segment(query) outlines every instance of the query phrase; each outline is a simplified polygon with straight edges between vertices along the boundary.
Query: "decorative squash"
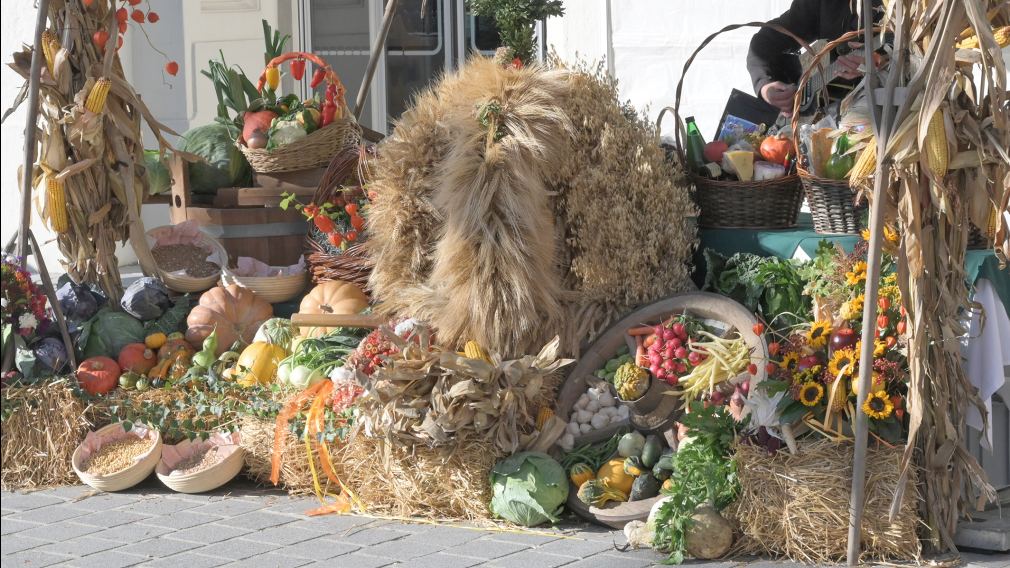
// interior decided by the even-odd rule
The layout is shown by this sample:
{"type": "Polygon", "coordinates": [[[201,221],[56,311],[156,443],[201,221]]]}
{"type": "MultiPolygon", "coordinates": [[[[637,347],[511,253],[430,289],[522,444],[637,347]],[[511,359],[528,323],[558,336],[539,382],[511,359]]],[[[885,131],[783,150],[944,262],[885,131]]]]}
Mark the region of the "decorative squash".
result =
{"type": "Polygon", "coordinates": [[[116,361],[109,357],[99,356],[84,360],[77,369],[77,379],[82,389],[89,394],[94,395],[108,393],[116,387],[121,373],[120,368],[116,361]]]}
{"type": "MultiPolygon", "coordinates": [[[[357,314],[368,307],[368,298],[360,288],[353,284],[341,281],[328,281],[317,284],[303,299],[300,304],[299,313],[306,314],[333,314],[344,315],[357,314]]],[[[303,327],[300,334],[304,336],[315,337],[329,333],[333,329],[324,327],[314,328],[307,328],[303,327]]]]}
{"type": "Polygon", "coordinates": [[[197,349],[201,348],[204,339],[217,329],[218,345],[215,355],[219,356],[230,348],[237,341],[248,344],[253,342],[255,334],[264,321],[271,318],[273,314],[272,306],[258,297],[249,289],[232,284],[226,287],[219,286],[211,289],[201,295],[198,305],[192,310],[187,318],[186,340],[197,349]]]}
{"type": "Polygon", "coordinates": [[[154,351],[149,348],[143,343],[132,343],[126,345],[120,352],[118,356],[118,365],[122,371],[131,371],[140,374],[146,374],[157,364],[157,358],[154,351]]]}
{"type": "Polygon", "coordinates": [[[287,349],[291,348],[292,340],[295,334],[295,330],[290,321],[284,318],[271,318],[263,323],[257,331],[254,338],[254,342],[264,342],[278,345],[287,349]]]}
{"type": "Polygon", "coordinates": [[[585,463],[577,463],[571,467],[569,474],[570,479],[574,486],[581,487],[585,482],[595,478],[595,474],[590,466],[585,463]]]}
{"type": "Polygon", "coordinates": [[[626,495],[630,493],[635,477],[625,472],[624,465],[624,459],[618,458],[610,460],[603,465],[597,473],[597,480],[607,480],[610,487],[618,490],[626,495]]]}
{"type": "Polygon", "coordinates": [[[234,368],[232,375],[236,377],[239,385],[246,387],[258,384],[267,384],[274,381],[280,361],[288,356],[288,352],[281,347],[264,342],[254,342],[243,350],[234,368]]]}
{"type": "Polygon", "coordinates": [[[160,349],[164,345],[167,340],[166,334],[160,332],[156,332],[149,335],[145,338],[145,344],[149,349],[156,350],[160,349]]]}

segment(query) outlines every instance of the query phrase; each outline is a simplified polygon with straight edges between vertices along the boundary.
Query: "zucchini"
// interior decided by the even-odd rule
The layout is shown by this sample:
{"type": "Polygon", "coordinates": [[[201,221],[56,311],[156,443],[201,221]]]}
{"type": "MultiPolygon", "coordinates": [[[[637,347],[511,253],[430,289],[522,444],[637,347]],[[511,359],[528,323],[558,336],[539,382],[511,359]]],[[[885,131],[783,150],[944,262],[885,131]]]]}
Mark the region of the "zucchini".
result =
{"type": "Polygon", "coordinates": [[[647,468],[651,468],[660,460],[663,445],[658,436],[654,435],[649,435],[646,438],[641,457],[642,464],[647,468]]]}

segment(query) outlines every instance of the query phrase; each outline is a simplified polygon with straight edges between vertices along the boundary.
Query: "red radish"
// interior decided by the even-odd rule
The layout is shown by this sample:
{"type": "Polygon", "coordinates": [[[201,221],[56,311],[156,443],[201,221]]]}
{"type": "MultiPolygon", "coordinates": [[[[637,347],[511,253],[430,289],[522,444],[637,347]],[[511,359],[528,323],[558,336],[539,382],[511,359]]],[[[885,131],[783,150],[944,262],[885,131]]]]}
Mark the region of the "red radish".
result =
{"type": "Polygon", "coordinates": [[[649,369],[651,374],[658,377],[658,375],[662,369],[660,365],[658,364],[652,364],[649,369]]]}
{"type": "Polygon", "coordinates": [[[665,328],[661,325],[655,325],[653,329],[653,333],[658,337],[662,337],[665,328]]]}
{"type": "Polygon", "coordinates": [[[109,33],[104,30],[98,30],[92,35],[92,39],[97,48],[101,51],[104,51],[106,45],[109,38],[109,33]]]}
{"type": "Polygon", "coordinates": [[[654,365],[658,366],[662,364],[663,360],[662,356],[658,353],[653,353],[649,355],[649,359],[650,365],[654,365]]]}
{"type": "Polygon", "coordinates": [[[678,362],[676,366],[676,371],[681,374],[686,373],[688,369],[686,364],[682,362],[678,362]]]}
{"type": "Polygon", "coordinates": [[[663,353],[666,359],[674,359],[675,357],[676,348],[671,344],[667,344],[663,353]]]}
{"type": "Polygon", "coordinates": [[[246,111],[243,116],[243,128],[242,135],[244,140],[248,140],[255,132],[259,131],[265,136],[269,130],[272,122],[277,116],[275,112],[268,110],[262,110],[260,111],[246,111]]]}
{"type": "Polygon", "coordinates": [[[688,357],[688,351],[685,347],[680,347],[675,349],[675,357],[679,359],[682,359],[688,357]]]}
{"type": "Polygon", "coordinates": [[[667,377],[667,382],[672,386],[676,386],[679,382],[679,377],[675,375],[671,375],[667,377]]]}
{"type": "Polygon", "coordinates": [[[683,341],[678,337],[676,337],[669,341],[675,348],[679,348],[683,345],[683,341]]]}
{"type": "Polygon", "coordinates": [[[839,328],[832,333],[830,340],[830,346],[832,352],[842,349],[854,347],[858,339],[856,332],[850,328],[839,328]]]}
{"type": "Polygon", "coordinates": [[[674,361],[667,359],[661,364],[661,368],[664,370],[669,371],[674,371],[675,369],[675,365],[674,361]]]}
{"type": "Polygon", "coordinates": [[[664,341],[669,341],[675,338],[677,336],[676,335],[672,329],[664,329],[663,333],[663,337],[664,341]]]}
{"type": "Polygon", "coordinates": [[[696,352],[691,352],[688,356],[689,362],[693,365],[698,365],[702,361],[702,357],[700,353],[696,352]]]}
{"type": "Polygon", "coordinates": [[[677,336],[682,339],[686,339],[686,332],[685,327],[683,323],[677,322],[672,325],[671,328],[677,336]]]}
{"type": "Polygon", "coordinates": [[[155,23],[159,21],[160,17],[157,13],[153,11],[149,11],[147,15],[147,18],[150,23],[155,23]]]}
{"type": "Polygon", "coordinates": [[[179,64],[175,61],[169,61],[165,66],[165,72],[172,76],[176,76],[179,70],[179,64]]]}
{"type": "Polygon", "coordinates": [[[657,352],[662,352],[666,347],[666,342],[659,338],[655,341],[655,344],[657,352]]]}
{"type": "Polygon", "coordinates": [[[658,372],[654,375],[658,380],[667,381],[669,377],[669,375],[666,370],[660,368],[658,372]]]}

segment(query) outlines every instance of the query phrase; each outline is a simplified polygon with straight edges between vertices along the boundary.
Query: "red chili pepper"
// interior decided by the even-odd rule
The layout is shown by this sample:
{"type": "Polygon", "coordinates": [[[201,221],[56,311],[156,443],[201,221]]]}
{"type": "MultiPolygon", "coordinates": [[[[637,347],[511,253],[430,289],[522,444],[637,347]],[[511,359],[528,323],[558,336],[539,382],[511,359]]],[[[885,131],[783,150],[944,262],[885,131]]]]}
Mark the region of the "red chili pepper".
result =
{"type": "Polygon", "coordinates": [[[312,78],[310,82],[310,88],[314,89],[324,81],[326,76],[326,72],[325,68],[319,68],[314,71],[312,78]]]}
{"type": "Polygon", "coordinates": [[[291,61],[290,65],[291,73],[292,77],[296,80],[301,80],[304,75],[305,65],[305,59],[296,59],[291,61]]]}

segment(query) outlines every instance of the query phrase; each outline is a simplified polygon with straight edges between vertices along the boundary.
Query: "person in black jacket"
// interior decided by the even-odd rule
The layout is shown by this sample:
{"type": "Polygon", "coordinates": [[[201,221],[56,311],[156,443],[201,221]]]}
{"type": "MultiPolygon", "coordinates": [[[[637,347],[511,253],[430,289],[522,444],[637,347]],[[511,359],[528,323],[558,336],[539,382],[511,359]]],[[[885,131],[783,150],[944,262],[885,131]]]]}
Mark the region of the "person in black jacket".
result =
{"type": "MultiPolygon", "coordinates": [[[[769,28],[762,28],[752,37],[747,58],[747,66],[757,95],[787,115],[791,114],[797,82],[802,73],[797,51],[799,47],[794,39],[769,28]]],[[[860,27],[854,5],[848,0],[793,0],[789,9],[779,17],[771,21],[794,33],[809,43],[821,39],[831,40],[860,27]]],[[[840,68],[839,77],[848,80],[856,79],[862,74],[859,68],[865,59],[861,50],[855,50],[836,58],[840,68]]],[[[858,43],[851,43],[851,47],[860,47],[858,43]]],[[[874,5],[879,5],[881,0],[875,0],[874,5]]]]}

